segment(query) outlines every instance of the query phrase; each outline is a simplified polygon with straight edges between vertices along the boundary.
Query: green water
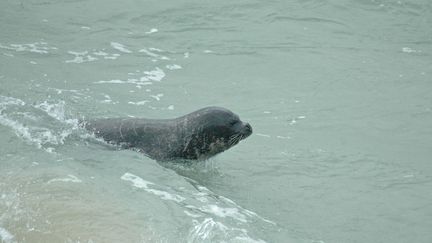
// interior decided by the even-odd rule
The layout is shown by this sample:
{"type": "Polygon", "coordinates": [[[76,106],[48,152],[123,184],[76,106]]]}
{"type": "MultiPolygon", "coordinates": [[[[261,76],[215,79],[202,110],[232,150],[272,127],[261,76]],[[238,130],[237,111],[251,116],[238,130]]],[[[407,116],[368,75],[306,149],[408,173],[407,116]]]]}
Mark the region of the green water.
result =
{"type": "Polygon", "coordinates": [[[2,0],[0,8],[0,242],[305,242],[309,243],[358,242],[432,242],[432,125],[432,3],[427,0],[394,1],[390,0],[224,1],[95,1],[51,0],[16,1],[2,0]],[[253,126],[254,134],[233,148],[206,162],[188,166],[160,164],[134,151],[116,150],[77,127],[77,119],[100,117],[125,117],[170,118],[179,116],[209,105],[222,106],[231,109],[253,126]]]}

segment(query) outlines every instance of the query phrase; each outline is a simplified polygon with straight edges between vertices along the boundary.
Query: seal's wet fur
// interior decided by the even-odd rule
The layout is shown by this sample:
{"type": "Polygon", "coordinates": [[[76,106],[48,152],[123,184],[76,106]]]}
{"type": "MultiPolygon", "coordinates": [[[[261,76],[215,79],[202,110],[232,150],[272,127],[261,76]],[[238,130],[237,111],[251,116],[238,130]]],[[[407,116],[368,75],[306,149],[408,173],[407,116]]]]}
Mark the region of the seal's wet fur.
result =
{"type": "Polygon", "coordinates": [[[124,148],[136,149],[149,157],[160,161],[177,160],[204,160],[226,150],[235,145],[241,140],[249,136],[252,132],[251,126],[247,123],[241,121],[237,115],[227,109],[219,107],[207,107],[178,118],[172,119],[154,119],[132,118],[111,118],[90,120],[84,123],[85,128],[93,132],[97,136],[112,144],[120,145],[124,148]]]}

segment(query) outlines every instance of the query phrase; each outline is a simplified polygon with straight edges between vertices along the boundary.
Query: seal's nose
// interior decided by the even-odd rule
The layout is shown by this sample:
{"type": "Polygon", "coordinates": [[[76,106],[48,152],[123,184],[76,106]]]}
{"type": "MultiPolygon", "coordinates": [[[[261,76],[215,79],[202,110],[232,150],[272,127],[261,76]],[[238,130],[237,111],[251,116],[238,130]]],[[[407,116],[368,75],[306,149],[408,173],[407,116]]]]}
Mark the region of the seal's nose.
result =
{"type": "Polygon", "coordinates": [[[244,128],[245,133],[248,137],[251,133],[252,135],[252,128],[250,124],[249,123],[245,123],[244,128]]]}

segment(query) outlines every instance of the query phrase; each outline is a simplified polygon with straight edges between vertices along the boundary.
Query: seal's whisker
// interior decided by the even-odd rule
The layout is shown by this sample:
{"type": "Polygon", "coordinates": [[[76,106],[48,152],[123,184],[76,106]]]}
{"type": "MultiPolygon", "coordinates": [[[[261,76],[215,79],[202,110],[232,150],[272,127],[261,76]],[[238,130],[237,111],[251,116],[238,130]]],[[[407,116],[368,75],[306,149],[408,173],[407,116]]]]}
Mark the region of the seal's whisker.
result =
{"type": "Polygon", "coordinates": [[[238,134],[234,134],[230,136],[229,139],[230,140],[234,139],[237,135],[238,137],[238,134]]]}
{"type": "Polygon", "coordinates": [[[235,134],[231,136],[233,138],[229,140],[229,145],[231,146],[237,143],[241,140],[242,136],[241,134],[235,134]]]}
{"type": "Polygon", "coordinates": [[[236,139],[238,135],[239,134],[234,134],[230,136],[229,139],[229,143],[236,139]]]}

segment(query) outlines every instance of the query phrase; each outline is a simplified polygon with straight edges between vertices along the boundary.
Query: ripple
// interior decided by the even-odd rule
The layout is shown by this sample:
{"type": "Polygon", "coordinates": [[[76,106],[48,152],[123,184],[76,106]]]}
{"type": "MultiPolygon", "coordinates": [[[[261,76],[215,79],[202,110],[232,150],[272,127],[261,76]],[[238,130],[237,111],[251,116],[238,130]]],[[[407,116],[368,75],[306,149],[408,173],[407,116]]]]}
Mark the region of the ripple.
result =
{"type": "Polygon", "coordinates": [[[126,46],[120,43],[114,42],[109,43],[112,45],[110,46],[117,50],[124,53],[132,53],[132,51],[131,51],[125,47],[126,46]]]}
{"type": "Polygon", "coordinates": [[[161,50],[156,48],[150,48],[146,49],[144,48],[139,50],[140,53],[143,53],[150,57],[161,60],[170,60],[170,58],[166,56],[155,53],[158,52],[160,53],[164,51],[161,50]]]}
{"type": "Polygon", "coordinates": [[[28,52],[42,54],[48,54],[50,50],[56,50],[59,48],[49,46],[48,43],[44,42],[33,42],[35,43],[23,44],[13,44],[5,45],[1,43],[0,44],[0,48],[4,49],[11,50],[18,52],[28,52]]]}
{"type": "Polygon", "coordinates": [[[69,54],[74,55],[74,59],[64,61],[66,62],[64,63],[81,63],[90,62],[98,60],[98,58],[91,56],[88,51],[80,52],[68,51],[69,54]]]}
{"type": "Polygon", "coordinates": [[[68,177],[62,178],[55,178],[48,181],[47,184],[49,184],[55,182],[65,182],[80,183],[83,181],[81,180],[75,176],[70,174],[68,175],[66,176],[68,177]]]}
{"type": "Polygon", "coordinates": [[[145,180],[133,174],[129,173],[125,173],[121,178],[123,180],[132,182],[133,186],[144,190],[159,197],[163,200],[169,200],[177,202],[181,202],[185,200],[185,198],[181,196],[176,194],[172,194],[166,191],[150,188],[150,186],[154,186],[155,184],[151,182],[145,180]]]}
{"type": "MultiPolygon", "coordinates": [[[[141,75],[141,73],[145,75],[135,78],[129,78],[125,80],[116,79],[108,80],[103,80],[94,82],[92,83],[99,84],[135,84],[139,86],[143,85],[150,85],[153,83],[150,81],[160,81],[166,76],[165,72],[161,69],[157,67],[153,70],[140,72],[137,73],[141,75]]],[[[138,74],[129,73],[132,75],[136,75],[138,74]]]]}

